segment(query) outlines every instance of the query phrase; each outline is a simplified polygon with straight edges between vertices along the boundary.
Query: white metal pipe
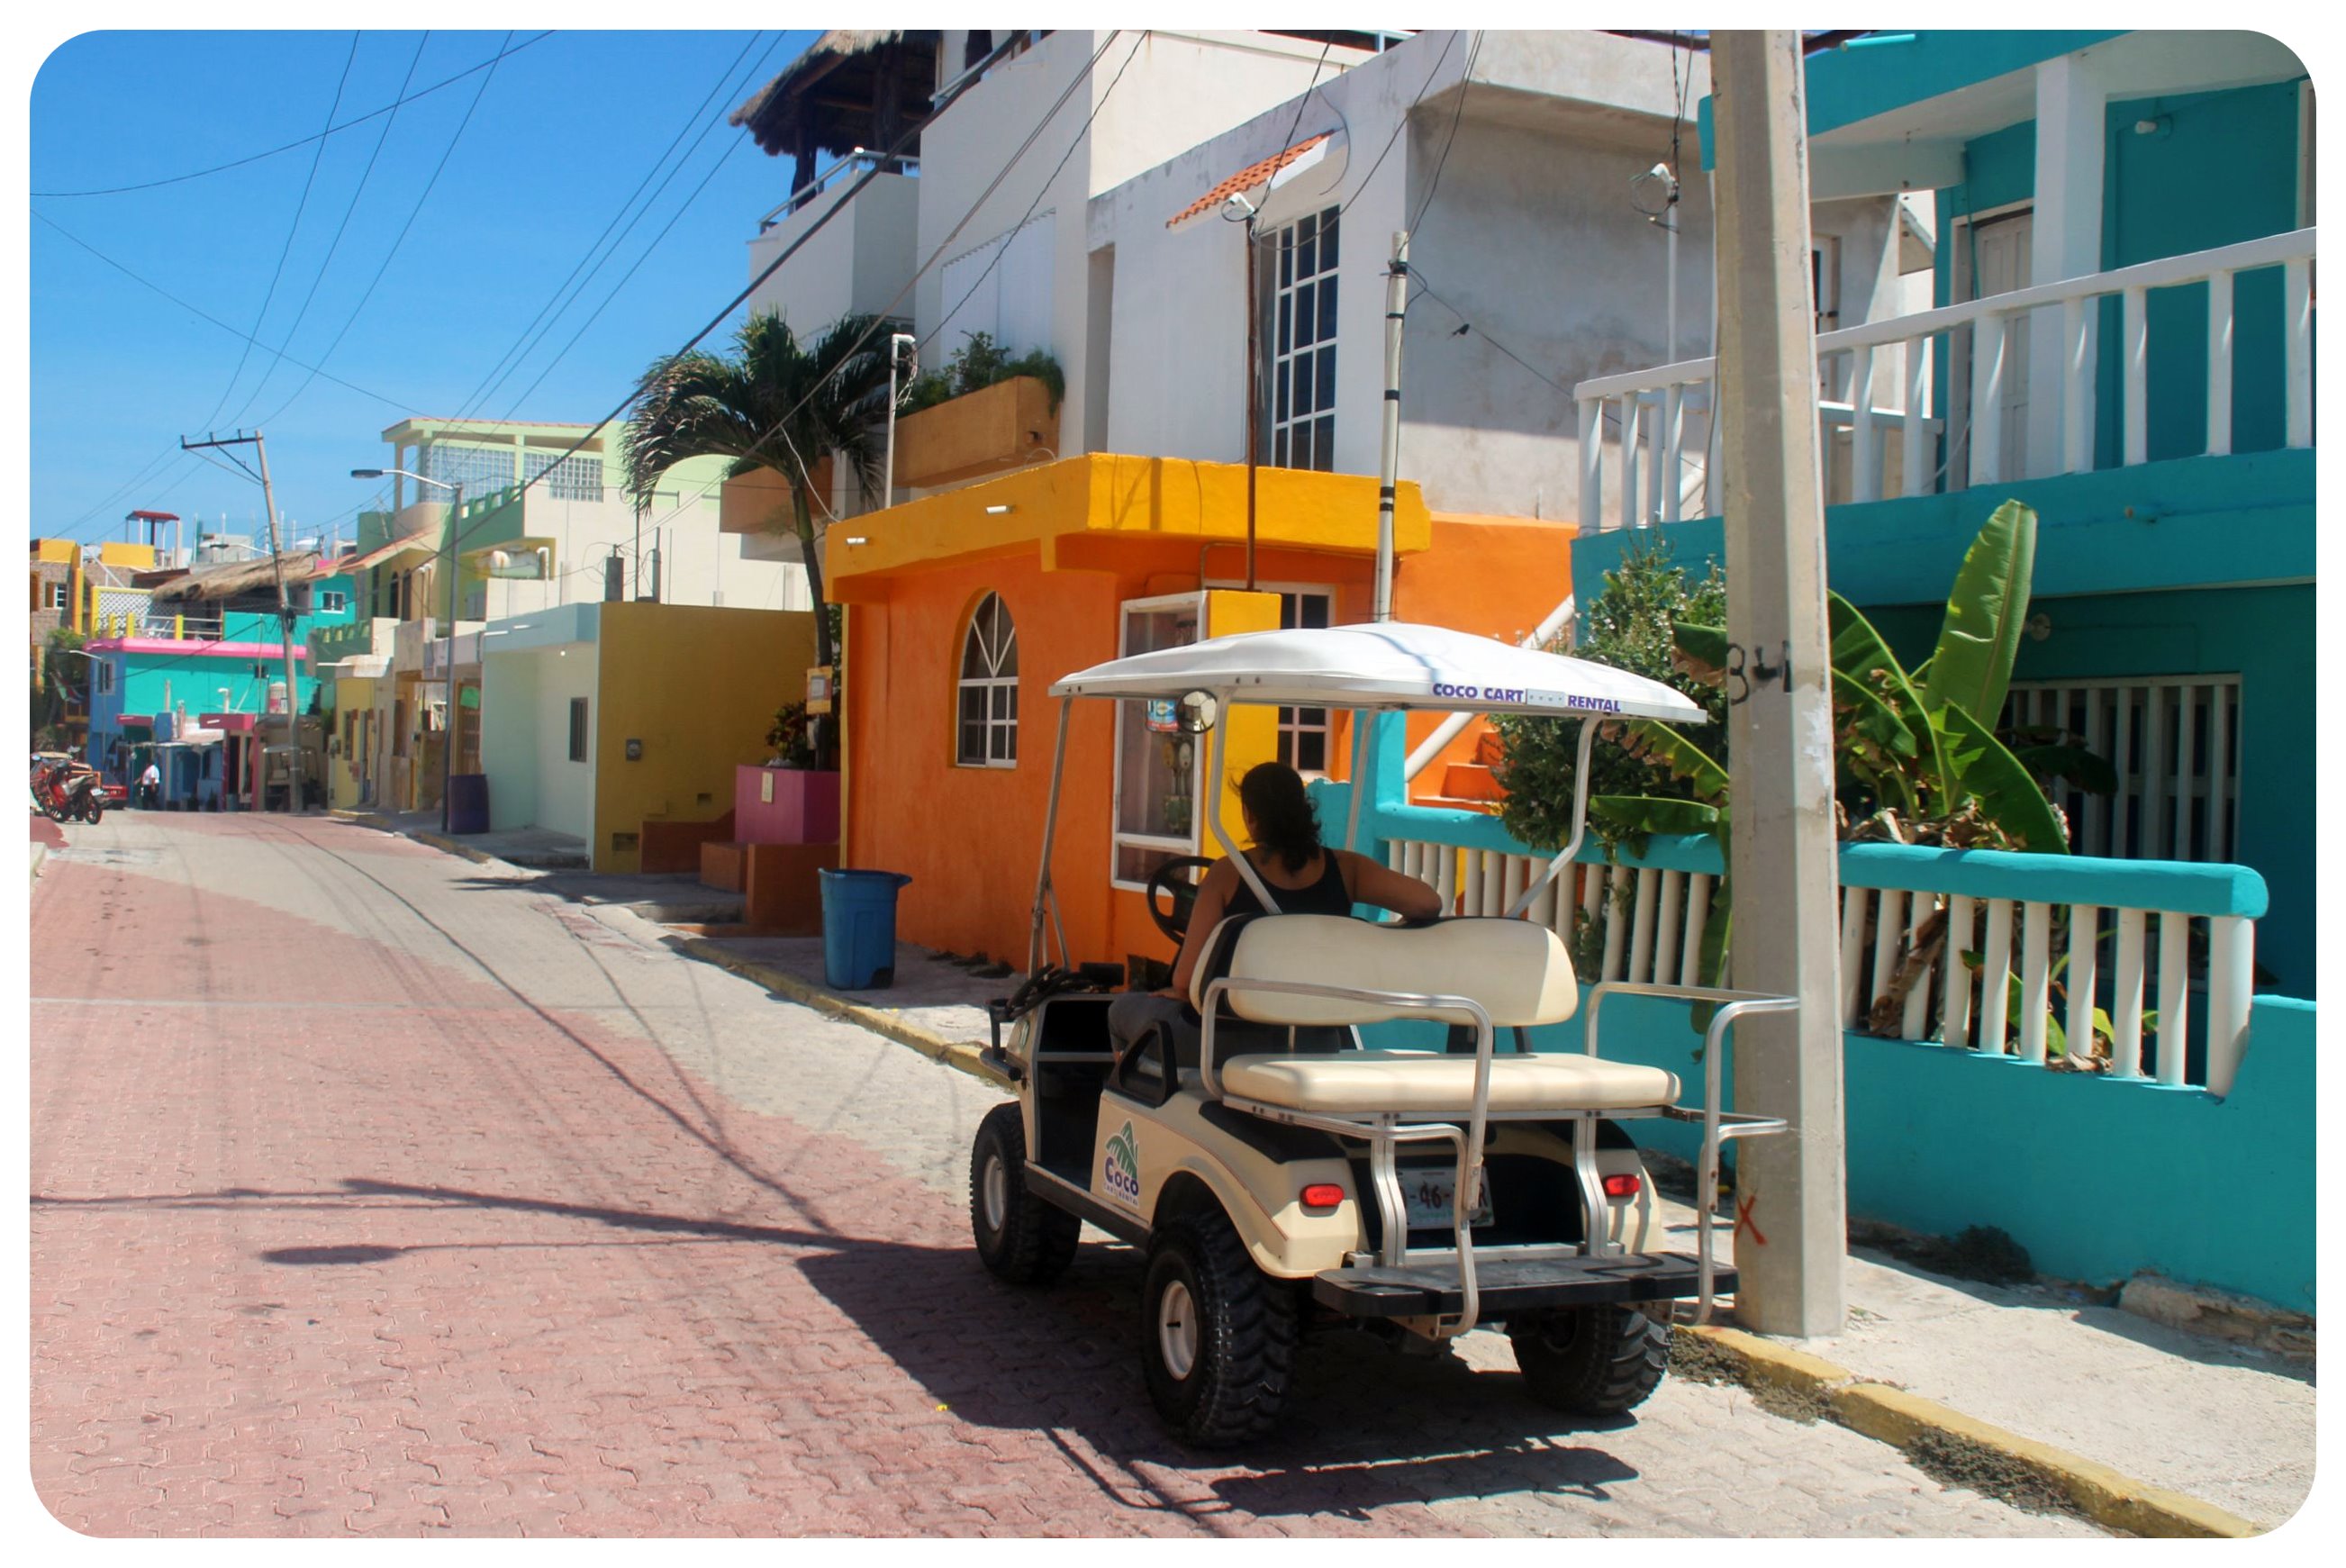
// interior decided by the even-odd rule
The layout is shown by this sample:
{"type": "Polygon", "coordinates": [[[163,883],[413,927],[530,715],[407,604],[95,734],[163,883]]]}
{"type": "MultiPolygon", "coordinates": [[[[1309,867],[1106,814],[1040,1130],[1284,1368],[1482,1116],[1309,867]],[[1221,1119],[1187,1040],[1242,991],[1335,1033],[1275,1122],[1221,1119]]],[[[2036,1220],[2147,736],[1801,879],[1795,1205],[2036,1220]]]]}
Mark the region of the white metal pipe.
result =
{"type": "Polygon", "coordinates": [[[1387,275],[1384,339],[1384,382],[1381,424],[1380,480],[1376,557],[1372,601],[1372,621],[1391,621],[1395,546],[1394,522],[1399,456],[1402,343],[1407,290],[1409,234],[1399,230],[1392,235],[1392,259],[1387,275]]]}
{"type": "Polygon", "coordinates": [[[1051,777],[1047,793],[1041,860],[1030,921],[1030,939],[1026,972],[1030,977],[1037,972],[1042,960],[1046,902],[1052,893],[1050,878],[1057,812],[1064,771],[1064,760],[1072,709],[1072,699],[1061,699],[1056,735],[1051,777]]]}
{"type": "Polygon", "coordinates": [[[1520,915],[1535,894],[1574,860],[1586,837],[1590,784],[1590,759],[1598,722],[1593,719],[1582,719],[1576,742],[1574,792],[1574,828],[1569,840],[1551,860],[1537,882],[1525,891],[1505,912],[1509,916],[1520,915]]]}

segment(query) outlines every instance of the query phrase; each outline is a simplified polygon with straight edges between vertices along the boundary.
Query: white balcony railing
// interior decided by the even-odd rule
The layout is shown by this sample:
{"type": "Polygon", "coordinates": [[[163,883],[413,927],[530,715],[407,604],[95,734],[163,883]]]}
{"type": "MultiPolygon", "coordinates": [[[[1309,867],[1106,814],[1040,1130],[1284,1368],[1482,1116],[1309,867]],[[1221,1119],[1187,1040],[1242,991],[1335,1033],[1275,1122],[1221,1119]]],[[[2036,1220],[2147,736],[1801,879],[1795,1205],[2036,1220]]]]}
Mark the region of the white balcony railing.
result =
{"type": "Polygon", "coordinates": [[[759,231],[763,234],[830,188],[842,177],[855,177],[887,163],[894,171],[909,176],[918,176],[919,158],[901,156],[892,160],[859,147],[840,157],[760,219],[759,231]]]}
{"type": "MultiPolygon", "coordinates": [[[[2283,275],[2284,443],[2291,448],[2312,445],[2313,227],[2295,231],[2025,289],[1818,336],[1819,386],[1847,390],[1846,398],[1819,402],[1819,420],[1831,453],[1838,431],[1849,432],[1847,500],[1875,501],[1891,492],[1884,476],[1895,468],[1895,493],[1911,496],[1961,485],[1940,483],[1937,439],[1955,428],[1963,474],[1974,485],[2006,478],[2004,424],[2009,383],[2025,373],[2011,349],[2033,312],[2059,311],[2060,373],[2054,386],[2031,386],[2028,400],[2057,402],[2056,435],[2038,472],[2080,473],[2093,469],[2098,300],[2120,300],[2121,461],[2129,466],[2148,461],[2149,293],[2195,283],[2208,285],[2205,452],[2218,455],[2232,450],[2236,281],[2241,272],[2278,267],[2283,275]],[[1933,356],[1944,365],[1958,344],[1967,350],[1968,395],[1958,412],[1934,407],[1933,356]],[[1898,350],[1896,392],[1876,370],[1884,350],[1898,350]]],[[[1698,495],[1703,515],[1718,513],[1721,453],[1712,357],[1584,381],[1576,386],[1583,526],[1614,529],[1678,521],[1698,495]],[[1707,433],[1702,449],[1688,450],[1688,415],[1700,409],[1707,433]],[[1606,509],[1607,467],[1614,471],[1613,510],[1606,509]],[[1617,442],[1603,440],[1608,417],[1620,424],[1617,442]]]]}

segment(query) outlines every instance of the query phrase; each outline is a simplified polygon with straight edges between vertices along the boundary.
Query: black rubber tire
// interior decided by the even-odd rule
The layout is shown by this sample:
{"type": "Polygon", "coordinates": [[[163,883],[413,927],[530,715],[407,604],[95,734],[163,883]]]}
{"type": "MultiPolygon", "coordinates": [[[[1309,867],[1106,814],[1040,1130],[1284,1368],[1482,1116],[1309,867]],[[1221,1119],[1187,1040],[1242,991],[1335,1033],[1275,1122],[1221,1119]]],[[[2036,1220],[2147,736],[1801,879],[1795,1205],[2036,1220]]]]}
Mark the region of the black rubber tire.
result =
{"type": "Polygon", "coordinates": [[[1025,1179],[1026,1153],[1020,1105],[1014,1102],[997,1106],[983,1119],[974,1142],[970,1176],[970,1206],[973,1234],[981,1259],[991,1272],[1009,1282],[1025,1287],[1047,1284],[1065,1271],[1075,1255],[1081,1227],[1081,1219],[1038,1198],[1028,1190],[1025,1179]],[[1005,1185],[1001,1224],[989,1223],[985,1189],[989,1165],[999,1163],[1005,1185]]]}
{"type": "Polygon", "coordinates": [[[1658,1387],[1665,1372],[1671,1332],[1668,1303],[1589,1306],[1508,1325],[1519,1368],[1530,1392],[1544,1404],[1577,1415],[1618,1416],[1643,1402],[1658,1387]]]}
{"type": "Polygon", "coordinates": [[[94,799],[85,807],[85,820],[91,825],[97,825],[103,814],[104,807],[100,802],[94,799]]]}
{"type": "Polygon", "coordinates": [[[1142,1294],[1143,1365],[1149,1393],[1160,1415],[1178,1438],[1198,1449],[1228,1448],[1258,1439],[1274,1430],[1289,1392],[1301,1320],[1301,1297],[1294,1284],[1268,1278],[1256,1267],[1235,1229],[1218,1209],[1169,1220],[1152,1234],[1142,1294]],[[1196,1359],[1184,1376],[1167,1362],[1160,1331],[1159,1303],[1176,1282],[1186,1289],[1196,1313],[1196,1359]]]}

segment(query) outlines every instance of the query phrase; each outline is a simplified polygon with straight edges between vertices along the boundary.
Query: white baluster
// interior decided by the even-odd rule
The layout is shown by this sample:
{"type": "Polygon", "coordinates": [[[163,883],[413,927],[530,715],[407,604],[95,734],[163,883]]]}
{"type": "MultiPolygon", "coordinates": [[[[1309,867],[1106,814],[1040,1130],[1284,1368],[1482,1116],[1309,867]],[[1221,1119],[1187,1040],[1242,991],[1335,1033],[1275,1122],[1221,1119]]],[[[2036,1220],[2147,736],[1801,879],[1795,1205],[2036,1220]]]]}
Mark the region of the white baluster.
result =
{"type": "Polygon", "coordinates": [[[1582,911],[1592,924],[1603,919],[1602,894],[1605,874],[1605,867],[1594,865],[1583,865],[1577,868],[1580,880],[1580,900],[1582,911]]]}
{"type": "Polygon", "coordinates": [[[1686,932],[1680,960],[1679,984],[1693,985],[1705,983],[1700,966],[1701,949],[1708,919],[1713,879],[1708,873],[1692,873],[1688,881],[1686,932]]]}
{"type": "Polygon", "coordinates": [[[1617,864],[1610,868],[1604,901],[1605,933],[1603,964],[1603,979],[1618,980],[1625,977],[1625,961],[1628,922],[1621,918],[1621,893],[1627,873],[1627,869],[1617,864]]]}
{"type": "Polygon", "coordinates": [[[1662,421],[1656,465],[1656,493],[1663,523],[1679,522],[1684,482],[1681,456],[1683,438],[1683,408],[1681,385],[1674,382],[1665,389],[1661,417],[1662,421]]]}
{"type": "Polygon", "coordinates": [[[1917,337],[1905,341],[1906,405],[1902,425],[1902,493],[1906,496],[1917,496],[1931,493],[1931,472],[1927,400],[1930,384],[1928,356],[1929,338],[1917,337]]]}
{"type": "MultiPolygon", "coordinates": [[[[2084,796],[2083,838],[2081,845],[2073,845],[2073,850],[2096,855],[2106,855],[2111,851],[2106,836],[2106,797],[2089,792],[2084,796]]],[[[2107,757],[2103,741],[2103,692],[2100,687],[2088,687],[2085,694],[2085,728],[2082,743],[2089,749],[2107,757]]]]}
{"type": "Polygon", "coordinates": [[[1561,909],[1568,909],[1568,905],[1561,896],[1569,872],[1544,882],[1525,913],[1532,922],[1555,930],[1559,930],[1557,918],[1561,909]]]}
{"type": "Polygon", "coordinates": [[[1402,874],[1410,874],[1410,853],[1412,847],[1408,841],[1398,840],[1388,840],[1385,844],[1388,868],[1402,874]]]}
{"type": "Polygon", "coordinates": [[[1504,857],[1500,851],[1485,850],[1480,852],[1481,874],[1479,913],[1486,917],[1503,916],[1507,906],[1504,892],[1505,872],[1504,857]]]}
{"type": "Polygon", "coordinates": [[[1637,872],[1633,928],[1629,942],[1627,979],[1634,983],[1644,983],[1651,979],[1655,921],[1658,895],[1659,872],[1653,868],[1642,866],[1637,872]]]}
{"type": "Polygon", "coordinates": [[[1706,453],[1705,488],[1705,514],[1708,517],[1723,515],[1723,421],[1720,414],[1719,382],[1715,372],[1708,382],[1707,413],[1708,428],[1706,453]]]}
{"type": "Polygon", "coordinates": [[[1665,871],[1660,874],[1658,903],[1654,924],[1654,953],[1651,974],[1656,983],[1669,983],[1678,972],[1678,958],[1684,919],[1683,901],[1686,875],[1678,871],[1665,871]]]}
{"type": "Polygon", "coordinates": [[[2095,367],[2092,351],[2093,325],[2098,312],[2091,300],[2074,297],[2063,301],[2064,363],[2062,420],[2064,472],[2074,473],[2090,472],[2094,465],[2095,422],[2093,405],[2095,367]]]}
{"type": "Polygon", "coordinates": [[[1983,1054],[2007,1054],[2014,904],[2009,899],[1986,900],[1986,923],[1982,952],[1979,1049],[1983,1054]]]}
{"type": "Polygon", "coordinates": [[[1464,915],[1477,915],[1483,912],[1485,859],[1484,853],[1470,849],[1459,851],[1463,863],[1458,912],[1464,915]]]}
{"type": "MultiPolygon", "coordinates": [[[[1909,992],[1899,1032],[1900,1037],[1910,1040],[1926,1039],[1929,1034],[1929,1009],[1933,974],[1937,973],[1938,964],[1924,964],[1909,992]]],[[[1909,908],[1908,949],[1911,953],[1917,946],[1920,929],[1939,908],[1935,894],[1916,893],[1912,896],[1909,908]]]]}
{"type": "Polygon", "coordinates": [[[2029,901],[2023,905],[2023,954],[2021,974],[2020,1058],[2025,1062],[2041,1066],[2047,1059],[2048,1020],[2050,1015],[2050,941],[2051,906],[2045,902],[2029,901]]]}
{"type": "Polygon", "coordinates": [[[1433,885],[1439,896],[1443,912],[1446,915],[1457,912],[1458,857],[1454,849],[1445,845],[1434,845],[1433,885]]]}
{"type": "Polygon", "coordinates": [[[2083,905],[2071,908],[2066,975],[2067,1049],[2082,1061],[2090,1054],[2097,975],[2098,907],[2083,905]]]}
{"type": "Polygon", "coordinates": [[[1658,518],[1665,483],[1664,453],[1666,445],[1665,410],[1661,402],[1656,402],[1648,405],[1643,420],[1647,472],[1644,503],[1640,516],[1640,525],[1653,525],[1658,518]]]}
{"type": "Polygon", "coordinates": [[[2208,772],[2207,860],[2222,863],[2232,858],[2229,777],[2230,729],[2238,687],[2228,682],[2218,682],[2210,687],[2210,732],[2208,772]]]}
{"type": "Polygon", "coordinates": [[[2137,814],[2136,806],[2139,780],[2133,760],[2134,687],[2119,686],[2114,692],[2114,740],[2110,758],[2118,780],[2118,789],[2111,802],[2112,820],[2107,852],[2114,857],[2128,858],[2128,831],[2137,814]]]}
{"type": "Polygon", "coordinates": [[[2209,923],[2208,1089],[2219,1095],[2229,1095],[2246,1042],[2253,990],[2253,921],[2239,916],[2211,917],[2209,923]]]}
{"type": "Polygon", "coordinates": [[[1991,484],[2002,479],[2002,424],[2001,405],[2004,377],[2005,321],[2002,314],[1983,314],[1974,323],[1969,449],[1968,483],[1974,486],[1991,484]]]}
{"type": "Polygon", "coordinates": [[[2197,790],[2195,755],[2197,748],[2198,687],[2189,685],[2175,687],[2179,704],[2177,718],[2177,759],[2172,782],[2173,818],[2171,858],[2177,860],[2190,860],[2191,832],[2197,790]]]}
{"type": "Polygon", "coordinates": [[[1861,992],[1864,930],[1868,910],[1868,890],[1851,885],[1844,888],[1841,923],[1840,971],[1841,974],[1840,1021],[1844,1030],[1856,1026],[1861,992]]]}
{"type": "Polygon", "coordinates": [[[2113,1037],[2110,1074],[2120,1079],[2141,1076],[2141,1058],[2147,912],[2137,909],[2120,909],[2117,912],[2117,935],[2112,1013],[2113,1037]]]}
{"type": "Polygon", "coordinates": [[[1533,862],[1528,857],[1510,854],[1503,858],[1503,889],[1498,913],[1513,909],[1529,883],[1533,862]]]}
{"type": "Polygon", "coordinates": [[[2157,1032],[2157,1076],[2162,1084],[2179,1085],[2185,1084],[2188,987],[2188,916],[2164,911],[2158,915],[2158,1015],[2157,1032]]]}
{"type": "Polygon", "coordinates": [[[1644,515],[1639,502],[1640,464],[1637,453],[1639,434],[1643,421],[1644,403],[1639,394],[1631,392],[1622,399],[1620,447],[1621,462],[1619,513],[1621,528],[1632,528],[1643,526],[1644,515]]]}
{"type": "Polygon", "coordinates": [[[1950,897],[1948,938],[1946,946],[1943,1040],[1947,1045],[1968,1045],[1973,971],[1961,956],[1972,950],[1975,900],[1959,895],[1950,897]]]}
{"type": "Polygon", "coordinates": [[[2123,313],[2122,350],[2124,429],[2123,462],[2130,467],[2147,462],[2147,290],[2138,286],[2122,290],[2123,313]]]}
{"type": "Polygon", "coordinates": [[[1867,993],[1868,1017],[1872,1009],[1889,990],[1898,968],[1905,927],[1906,893],[1903,890],[1887,889],[1879,891],[1870,988],[1867,993]]]}
{"type": "Polygon", "coordinates": [[[1601,528],[1602,508],[1602,418],[1606,400],[1592,396],[1578,402],[1578,430],[1581,502],[1579,517],[1584,527],[1601,528]]]}
{"type": "Polygon", "coordinates": [[[2138,854],[2145,859],[2157,859],[2165,847],[2164,808],[2168,780],[2168,768],[2165,745],[2167,700],[2170,688],[2157,684],[2147,686],[2143,732],[2141,817],[2138,854]]]}
{"type": "Polygon", "coordinates": [[[2226,454],[2231,451],[2233,388],[2234,274],[2227,270],[2214,274],[2208,279],[2208,327],[2207,454],[2226,454]]]}
{"type": "Polygon", "coordinates": [[[1854,409],[1852,433],[1852,501],[1870,502],[1882,499],[1882,447],[1872,420],[1874,351],[1867,346],[1851,351],[1851,401],[1854,409]]]}
{"type": "Polygon", "coordinates": [[[2310,447],[2313,441],[2313,309],[2310,259],[2300,259],[2284,263],[2285,426],[2287,445],[2293,448],[2310,447]]]}

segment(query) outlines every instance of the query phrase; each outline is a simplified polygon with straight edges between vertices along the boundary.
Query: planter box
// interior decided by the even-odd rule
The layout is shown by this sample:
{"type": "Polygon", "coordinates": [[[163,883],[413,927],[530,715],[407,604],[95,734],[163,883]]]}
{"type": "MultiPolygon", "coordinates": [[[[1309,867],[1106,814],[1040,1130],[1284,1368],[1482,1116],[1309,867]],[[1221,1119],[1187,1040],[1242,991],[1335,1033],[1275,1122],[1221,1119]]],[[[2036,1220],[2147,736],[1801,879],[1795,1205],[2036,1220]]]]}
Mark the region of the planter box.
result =
{"type": "Polygon", "coordinates": [[[899,419],[896,430],[895,483],[900,486],[929,487],[1001,473],[1040,456],[1056,455],[1058,419],[1043,382],[1031,377],[1016,377],[899,419]]]}
{"type": "Polygon", "coordinates": [[[748,923],[790,933],[818,933],[822,926],[819,871],[837,868],[837,844],[756,844],[741,845],[745,861],[743,920],[748,923]]]}
{"type": "Polygon", "coordinates": [[[839,840],[840,776],[836,771],[799,770],[737,766],[733,818],[735,840],[756,844],[830,844],[839,840]]]}
{"type": "MultiPolygon", "coordinates": [[[[770,468],[760,468],[723,481],[719,488],[719,533],[736,535],[771,533],[789,535],[793,528],[791,487],[779,472],[770,468]]],[[[832,461],[827,454],[816,463],[810,478],[815,494],[821,498],[813,505],[818,518],[828,502],[833,483],[832,461]]]]}

